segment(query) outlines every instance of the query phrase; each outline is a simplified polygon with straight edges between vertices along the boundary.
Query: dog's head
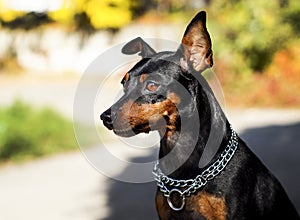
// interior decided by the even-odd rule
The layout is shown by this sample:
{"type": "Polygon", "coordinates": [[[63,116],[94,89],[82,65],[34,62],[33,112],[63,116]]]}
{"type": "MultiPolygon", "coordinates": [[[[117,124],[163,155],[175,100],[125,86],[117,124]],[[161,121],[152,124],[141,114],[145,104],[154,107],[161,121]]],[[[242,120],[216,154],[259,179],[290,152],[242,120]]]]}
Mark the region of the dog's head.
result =
{"type": "Polygon", "coordinates": [[[132,69],[127,72],[121,82],[123,86],[124,94],[121,98],[100,116],[104,124],[108,129],[112,130],[118,135],[128,137],[143,132],[147,133],[152,130],[157,130],[167,132],[172,132],[177,126],[179,115],[179,109],[184,109],[191,108],[193,100],[189,100],[183,95],[182,86],[188,89],[192,80],[190,79],[193,74],[199,74],[207,68],[213,65],[211,42],[209,34],[206,28],[206,13],[202,11],[196,15],[187,27],[183,37],[182,42],[177,51],[173,52],[156,52],[145,42],[140,38],[136,38],[125,45],[121,51],[125,54],[134,54],[139,52],[142,58],[132,69]]]}

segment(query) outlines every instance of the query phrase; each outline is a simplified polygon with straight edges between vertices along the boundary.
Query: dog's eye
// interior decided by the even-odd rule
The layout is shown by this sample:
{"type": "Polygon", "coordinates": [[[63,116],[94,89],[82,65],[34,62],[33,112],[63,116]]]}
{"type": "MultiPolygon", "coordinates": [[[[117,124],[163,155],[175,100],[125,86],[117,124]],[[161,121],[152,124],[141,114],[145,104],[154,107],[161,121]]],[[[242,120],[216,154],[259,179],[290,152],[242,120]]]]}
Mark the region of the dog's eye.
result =
{"type": "Polygon", "coordinates": [[[146,89],[151,92],[153,92],[157,91],[157,90],[159,86],[158,84],[152,81],[148,81],[146,85],[146,89]]]}

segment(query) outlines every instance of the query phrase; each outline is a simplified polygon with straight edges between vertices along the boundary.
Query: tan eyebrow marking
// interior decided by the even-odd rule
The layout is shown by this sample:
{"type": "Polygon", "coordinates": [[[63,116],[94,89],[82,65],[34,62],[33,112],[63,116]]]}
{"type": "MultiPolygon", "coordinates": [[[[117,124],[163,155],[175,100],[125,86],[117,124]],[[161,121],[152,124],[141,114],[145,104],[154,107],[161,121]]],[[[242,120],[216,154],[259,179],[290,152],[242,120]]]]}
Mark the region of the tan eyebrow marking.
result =
{"type": "Polygon", "coordinates": [[[139,82],[142,83],[147,79],[149,75],[145,73],[144,73],[140,75],[139,82]]]}
{"type": "Polygon", "coordinates": [[[128,82],[130,78],[130,74],[128,73],[127,72],[121,81],[121,85],[122,83],[123,85],[127,82],[128,82]]]}

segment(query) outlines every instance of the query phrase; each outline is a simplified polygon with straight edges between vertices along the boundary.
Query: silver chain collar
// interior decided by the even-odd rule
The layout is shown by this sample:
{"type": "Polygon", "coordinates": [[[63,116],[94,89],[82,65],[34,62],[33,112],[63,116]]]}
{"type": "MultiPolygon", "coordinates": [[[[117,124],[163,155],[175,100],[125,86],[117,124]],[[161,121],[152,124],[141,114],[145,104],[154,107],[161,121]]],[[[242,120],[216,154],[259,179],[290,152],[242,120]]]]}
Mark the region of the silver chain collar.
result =
{"type": "Polygon", "coordinates": [[[225,149],[217,160],[194,179],[182,180],[177,180],[169,177],[164,174],[159,167],[159,163],[157,162],[154,167],[153,173],[157,182],[157,186],[167,199],[169,205],[174,211],[178,211],[182,210],[185,205],[185,198],[198,190],[207,184],[207,182],[211,180],[222,172],[225,168],[233,156],[237,149],[238,145],[238,140],[236,132],[235,132],[230,125],[231,132],[231,136],[229,141],[225,149]],[[175,207],[171,200],[171,195],[174,193],[178,193],[182,199],[180,207],[175,207]]]}

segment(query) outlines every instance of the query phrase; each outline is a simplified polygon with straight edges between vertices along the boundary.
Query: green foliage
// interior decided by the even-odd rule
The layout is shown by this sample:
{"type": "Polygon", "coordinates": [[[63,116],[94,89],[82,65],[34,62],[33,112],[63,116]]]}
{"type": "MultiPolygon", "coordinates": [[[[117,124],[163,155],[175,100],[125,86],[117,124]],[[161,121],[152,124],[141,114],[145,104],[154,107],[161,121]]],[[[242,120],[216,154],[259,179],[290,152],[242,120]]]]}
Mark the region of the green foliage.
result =
{"type": "Polygon", "coordinates": [[[36,157],[48,154],[74,149],[76,148],[76,143],[73,131],[73,127],[71,122],[65,119],[51,109],[47,108],[40,110],[33,110],[30,106],[18,101],[9,107],[0,109],[0,161],[13,160],[20,160],[20,159],[36,157]]]}
{"type": "Polygon", "coordinates": [[[300,1],[294,0],[289,0],[291,1],[285,0],[286,4],[284,5],[283,6],[283,13],[282,11],[283,17],[283,22],[290,24],[292,28],[293,32],[294,35],[299,38],[300,36],[300,31],[299,33],[300,27],[300,1]]]}
{"type": "MultiPolygon", "coordinates": [[[[263,71],[270,63],[276,51],[286,46],[286,44],[293,35],[292,30],[292,24],[283,20],[287,21],[291,15],[287,12],[295,5],[287,5],[285,9],[283,9],[279,1],[244,0],[233,0],[229,1],[221,0],[214,0],[209,7],[210,14],[208,15],[211,17],[210,22],[213,22],[214,32],[213,39],[215,44],[221,46],[218,49],[227,55],[229,60],[229,64],[236,68],[239,73],[242,69],[247,71],[263,71]]],[[[299,3],[297,11],[299,11],[299,3]]]]}

